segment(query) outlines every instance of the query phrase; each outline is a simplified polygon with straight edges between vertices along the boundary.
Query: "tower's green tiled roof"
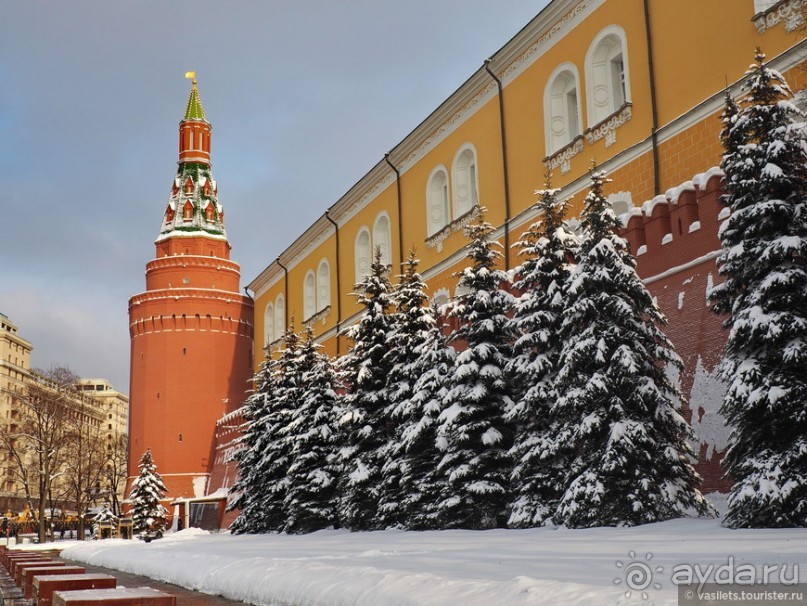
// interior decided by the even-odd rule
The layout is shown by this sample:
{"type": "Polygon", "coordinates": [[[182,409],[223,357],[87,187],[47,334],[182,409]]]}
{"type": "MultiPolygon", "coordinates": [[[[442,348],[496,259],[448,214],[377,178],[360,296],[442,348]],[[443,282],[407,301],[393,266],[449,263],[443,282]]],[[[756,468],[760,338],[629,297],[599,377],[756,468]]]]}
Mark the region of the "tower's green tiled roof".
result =
{"type": "Polygon", "coordinates": [[[195,77],[192,82],[192,87],[184,116],[184,120],[205,120],[205,115],[199,96],[197,88],[197,82],[195,77]]]}

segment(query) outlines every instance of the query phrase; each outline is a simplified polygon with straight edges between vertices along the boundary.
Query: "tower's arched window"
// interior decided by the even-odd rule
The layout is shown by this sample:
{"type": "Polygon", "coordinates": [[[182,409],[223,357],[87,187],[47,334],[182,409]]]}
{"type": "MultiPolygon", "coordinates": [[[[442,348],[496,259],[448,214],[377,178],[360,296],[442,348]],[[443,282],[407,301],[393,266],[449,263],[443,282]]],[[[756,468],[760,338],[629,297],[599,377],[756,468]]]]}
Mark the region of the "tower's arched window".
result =
{"type": "Polygon", "coordinates": [[[369,230],[363,226],[359,231],[356,237],[355,244],[355,282],[358,283],[362,281],[365,276],[369,274],[372,254],[371,239],[369,230]]]}
{"type": "Polygon", "coordinates": [[[452,175],[454,217],[455,219],[467,213],[478,204],[478,194],[477,171],[476,155],[474,147],[469,144],[465,144],[459,150],[454,160],[452,175]]]}
{"type": "Polygon", "coordinates": [[[272,343],[275,339],[274,332],[274,305],[270,302],[266,307],[264,317],[265,347],[272,343]]]}
{"type": "Polygon", "coordinates": [[[548,155],[556,152],[574,140],[582,131],[582,127],[579,108],[578,85],[579,80],[576,67],[572,64],[567,63],[556,68],[546,87],[544,99],[546,142],[548,155]]]}
{"type": "Polygon", "coordinates": [[[281,337],[285,331],[285,301],[283,295],[281,294],[277,296],[275,301],[274,316],[274,334],[276,340],[281,337]]]}
{"type": "Polygon", "coordinates": [[[372,240],[373,246],[373,255],[375,254],[375,250],[379,249],[381,254],[380,259],[382,264],[389,266],[391,263],[391,240],[390,223],[389,218],[386,213],[380,213],[377,217],[373,229],[373,236],[372,240]]]}
{"type": "Polygon", "coordinates": [[[430,236],[435,234],[448,224],[449,218],[448,174],[444,166],[440,165],[433,170],[428,181],[426,196],[427,204],[427,235],[430,236]]]}
{"type": "Polygon", "coordinates": [[[630,100],[626,39],[624,31],[620,26],[612,25],[601,31],[593,40],[586,55],[586,78],[589,124],[594,125],[604,120],[630,100]]]}
{"type": "Polygon", "coordinates": [[[306,320],[316,313],[316,279],[313,271],[309,270],[306,275],[304,281],[303,305],[304,309],[304,320],[306,320]]]}
{"type": "Polygon", "coordinates": [[[327,260],[323,259],[319,265],[317,273],[317,312],[321,311],[329,306],[331,294],[330,289],[330,268],[327,260]]]}
{"type": "Polygon", "coordinates": [[[186,201],[183,207],[183,220],[191,220],[193,215],[193,206],[190,201],[186,201]]]}

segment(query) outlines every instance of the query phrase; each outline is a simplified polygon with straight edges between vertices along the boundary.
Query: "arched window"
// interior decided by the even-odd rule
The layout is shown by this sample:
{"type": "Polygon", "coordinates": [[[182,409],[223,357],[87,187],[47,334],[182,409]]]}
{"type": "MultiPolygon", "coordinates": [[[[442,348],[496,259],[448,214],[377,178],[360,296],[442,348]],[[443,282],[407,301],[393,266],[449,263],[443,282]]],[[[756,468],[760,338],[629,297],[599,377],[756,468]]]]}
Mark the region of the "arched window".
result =
{"type": "Polygon", "coordinates": [[[277,296],[275,301],[274,318],[274,334],[275,340],[282,337],[282,336],[285,331],[285,303],[284,296],[281,294],[277,296]]]}
{"type": "Polygon", "coordinates": [[[448,224],[449,220],[449,210],[448,177],[447,172],[444,166],[440,165],[433,170],[429,178],[426,195],[427,205],[427,235],[432,236],[448,224]]]}
{"type": "Polygon", "coordinates": [[[618,26],[612,25],[601,31],[593,40],[586,57],[586,79],[588,106],[588,120],[590,125],[594,125],[604,120],[630,100],[627,61],[627,49],[624,30],[618,26]]]}
{"type": "Polygon", "coordinates": [[[572,64],[567,63],[556,68],[546,87],[544,101],[546,141],[548,155],[553,154],[574,140],[582,131],[579,107],[578,84],[579,80],[576,67],[572,64]]]}
{"type": "Polygon", "coordinates": [[[306,275],[304,281],[303,305],[304,309],[304,320],[306,320],[316,313],[316,279],[313,271],[309,270],[306,275]]]}
{"type": "Polygon", "coordinates": [[[264,323],[265,339],[264,348],[270,344],[275,340],[274,331],[274,305],[270,302],[266,307],[264,317],[264,323]]]}
{"type": "Polygon", "coordinates": [[[454,217],[455,219],[467,213],[478,204],[478,190],[476,156],[474,146],[465,143],[460,149],[455,158],[452,172],[454,217]]]}
{"type": "Polygon", "coordinates": [[[359,231],[356,237],[355,244],[355,282],[359,284],[369,272],[372,256],[372,251],[370,233],[368,229],[363,226],[359,231]]]}
{"type": "Polygon", "coordinates": [[[381,255],[381,263],[388,266],[391,265],[391,243],[390,222],[386,213],[380,213],[377,217],[373,229],[373,235],[372,239],[373,247],[373,259],[376,249],[380,249],[381,255]]]}
{"type": "Polygon", "coordinates": [[[324,259],[319,264],[317,275],[317,312],[321,311],[330,305],[330,270],[328,261],[324,259]]]}
{"type": "Polygon", "coordinates": [[[183,220],[191,220],[193,217],[193,207],[190,201],[186,201],[183,207],[183,220]]]}
{"type": "Polygon", "coordinates": [[[432,298],[432,304],[437,308],[439,313],[442,307],[449,303],[450,297],[450,293],[446,288],[442,288],[437,290],[434,294],[432,298]]]}

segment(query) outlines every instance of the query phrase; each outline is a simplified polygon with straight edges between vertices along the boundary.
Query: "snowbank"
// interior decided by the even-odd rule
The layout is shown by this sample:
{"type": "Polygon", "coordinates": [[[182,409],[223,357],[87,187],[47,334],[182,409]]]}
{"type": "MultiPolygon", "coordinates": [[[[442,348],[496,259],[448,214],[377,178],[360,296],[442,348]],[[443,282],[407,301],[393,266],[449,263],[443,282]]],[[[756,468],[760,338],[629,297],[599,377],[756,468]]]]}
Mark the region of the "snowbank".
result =
{"type": "Polygon", "coordinates": [[[807,529],[731,530],[721,527],[719,520],[683,519],[631,528],[499,530],[486,531],[368,532],[325,531],[303,536],[276,535],[236,536],[185,531],[148,544],[137,541],[96,541],[69,545],[62,554],[64,558],[136,573],[201,591],[255,604],[334,605],[386,606],[391,605],[490,606],[635,604],[643,602],[639,591],[626,598],[626,565],[639,561],[652,563],[652,581],[662,587],[645,589],[654,604],[677,604],[677,591],[671,580],[673,567],[683,565],[724,566],[731,556],[737,564],[801,566],[799,579],[807,579],[807,529]]]}

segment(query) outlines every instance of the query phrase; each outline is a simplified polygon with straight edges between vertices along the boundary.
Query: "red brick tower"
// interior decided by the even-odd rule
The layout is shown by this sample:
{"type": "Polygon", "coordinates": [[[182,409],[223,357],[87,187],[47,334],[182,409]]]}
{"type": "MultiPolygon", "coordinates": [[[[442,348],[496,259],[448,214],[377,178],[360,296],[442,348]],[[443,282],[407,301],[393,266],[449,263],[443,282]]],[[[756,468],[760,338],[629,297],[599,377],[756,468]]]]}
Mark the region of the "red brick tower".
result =
{"type": "Polygon", "coordinates": [[[230,248],[223,224],[224,214],[217,197],[217,186],[210,170],[211,124],[206,120],[194,78],[184,118],[179,124],[179,163],[156,244],[156,258],[146,265],[146,291],[129,299],[129,311],[131,346],[129,486],[138,473],[139,458],[149,447],[169,491],[167,499],[205,495],[213,459],[216,421],[241,405],[250,376],[253,327],[253,301],[240,293],[240,267],[230,259],[230,248]]]}

